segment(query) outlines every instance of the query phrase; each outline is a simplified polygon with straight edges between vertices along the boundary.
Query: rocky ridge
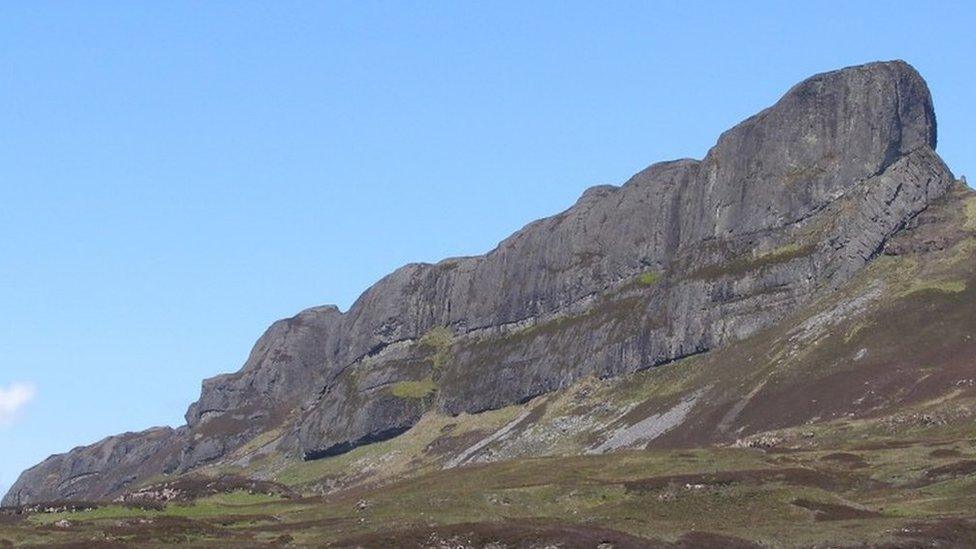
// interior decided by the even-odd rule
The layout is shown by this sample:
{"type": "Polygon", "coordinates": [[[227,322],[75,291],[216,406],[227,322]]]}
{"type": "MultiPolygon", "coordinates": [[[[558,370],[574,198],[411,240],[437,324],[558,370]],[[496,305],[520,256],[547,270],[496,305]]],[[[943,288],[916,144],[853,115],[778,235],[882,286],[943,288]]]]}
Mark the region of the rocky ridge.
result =
{"type": "Polygon", "coordinates": [[[587,376],[614,377],[716,349],[747,337],[837,289],[886,249],[886,245],[953,185],[954,177],[935,152],[937,122],[926,82],[908,64],[896,62],[870,64],[817,75],[795,86],[776,104],[724,133],[703,160],[682,160],[652,165],[619,187],[590,188],[567,212],[529,224],[486,255],[405,266],[375,284],[344,314],[334,307],[315,307],[272,325],[256,344],[242,370],[205,381],[200,400],[189,407],[185,427],[122,435],[54,457],[25,472],[4,499],[4,504],[113,497],[156,475],[191,471],[216,462],[260,436],[261,444],[298,460],[323,458],[405,432],[432,409],[452,414],[488,411],[566,387],[587,376]]]}

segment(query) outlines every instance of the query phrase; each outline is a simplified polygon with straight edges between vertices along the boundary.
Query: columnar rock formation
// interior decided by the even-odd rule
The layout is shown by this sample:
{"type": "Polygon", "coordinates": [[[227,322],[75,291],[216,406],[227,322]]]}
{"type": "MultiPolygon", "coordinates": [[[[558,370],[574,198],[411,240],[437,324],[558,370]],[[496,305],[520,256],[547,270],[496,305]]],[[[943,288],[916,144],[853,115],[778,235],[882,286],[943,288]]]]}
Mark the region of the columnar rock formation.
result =
{"type": "Polygon", "coordinates": [[[429,410],[474,413],[515,403],[561,388],[587,375],[612,376],[660,365],[744,338],[846,282],[878,254],[888,240],[950,187],[955,179],[936,153],[936,120],[925,80],[905,62],[872,63],[818,75],[798,84],[774,105],[725,132],[703,160],[680,160],[652,165],[619,187],[594,187],[563,213],[529,224],[486,255],[404,266],[376,283],[345,314],[330,306],[309,309],[272,325],[256,344],[241,371],[205,380],[200,399],[188,408],[185,427],[127,434],[53,457],[23,474],[4,500],[5,505],[52,499],[110,497],[153,475],[188,471],[217,461],[261,433],[294,459],[317,459],[404,432],[429,410]]]}

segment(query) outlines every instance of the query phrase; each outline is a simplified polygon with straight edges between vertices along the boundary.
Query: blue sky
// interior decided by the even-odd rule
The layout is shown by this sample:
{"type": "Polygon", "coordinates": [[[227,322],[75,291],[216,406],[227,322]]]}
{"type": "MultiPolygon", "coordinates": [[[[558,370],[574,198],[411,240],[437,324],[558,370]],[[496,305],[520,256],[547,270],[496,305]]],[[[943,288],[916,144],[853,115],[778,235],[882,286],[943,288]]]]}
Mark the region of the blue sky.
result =
{"type": "Polygon", "coordinates": [[[878,59],[905,58],[919,69],[933,90],[940,126],[940,152],[957,174],[976,173],[973,146],[976,41],[974,8],[963,2],[817,2],[815,7],[787,3],[577,2],[540,3],[394,2],[31,2],[0,5],[0,380],[0,493],[28,466],[49,455],[114,433],[161,424],[179,425],[203,378],[239,368],[255,340],[272,321],[309,306],[334,302],[344,309],[372,282],[403,263],[485,252],[523,223],[568,207],[588,185],[618,183],[655,160],[703,156],[722,130],[775,101],[792,84],[814,73],[878,59]]]}

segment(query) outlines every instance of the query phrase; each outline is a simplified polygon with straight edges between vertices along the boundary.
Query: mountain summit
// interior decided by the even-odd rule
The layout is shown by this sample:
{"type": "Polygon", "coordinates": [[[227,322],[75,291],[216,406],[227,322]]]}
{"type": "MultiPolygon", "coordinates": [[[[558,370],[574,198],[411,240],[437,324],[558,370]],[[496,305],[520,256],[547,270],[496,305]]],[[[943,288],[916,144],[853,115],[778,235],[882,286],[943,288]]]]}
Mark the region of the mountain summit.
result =
{"type": "MultiPolygon", "coordinates": [[[[591,188],[566,212],[528,224],[486,255],[404,266],[376,283],[345,313],[332,306],[314,307],[274,324],[259,338],[241,371],[204,380],[200,399],[188,408],[185,426],[123,434],[48,459],[23,474],[2,501],[6,506],[51,500],[115,498],[161,478],[234,469],[273,479],[296,464],[332,459],[365,445],[400,437],[432,417],[479,417],[595,380],[602,382],[704,354],[753,361],[734,353],[735,346],[804,313],[852,288],[856,278],[881,256],[951,247],[964,229],[942,228],[919,240],[921,214],[971,199],[936,153],[936,118],[927,84],[909,64],[895,61],[868,64],[816,75],[794,86],[775,104],[725,132],[702,160],[679,160],[651,165],[622,185],[591,188]]],[[[825,398],[818,405],[771,417],[750,416],[737,385],[714,378],[679,394],[663,408],[633,419],[642,429],[592,427],[580,452],[603,453],[619,448],[684,441],[730,442],[769,429],[801,425],[838,407],[825,398]]],[[[471,460],[522,424],[514,422],[443,453],[437,467],[452,467],[471,460]]],[[[535,443],[518,455],[557,453],[558,443],[535,443]]],[[[868,306],[856,300],[885,290],[873,286],[848,300],[853,310],[868,306]]],[[[942,227],[953,214],[947,213],[928,227],[942,227]]],[[[574,416],[596,425],[597,413],[574,416]]],[[[799,335],[795,345],[814,345],[799,335]]]]}

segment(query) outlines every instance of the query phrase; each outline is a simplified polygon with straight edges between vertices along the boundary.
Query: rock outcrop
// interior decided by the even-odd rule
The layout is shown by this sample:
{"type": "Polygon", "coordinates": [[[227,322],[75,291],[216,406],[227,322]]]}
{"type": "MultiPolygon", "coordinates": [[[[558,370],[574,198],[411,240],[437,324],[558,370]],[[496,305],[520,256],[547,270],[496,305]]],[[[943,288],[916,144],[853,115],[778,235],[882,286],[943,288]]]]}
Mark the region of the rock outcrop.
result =
{"type": "Polygon", "coordinates": [[[3,505],[9,505],[66,500],[93,500],[104,499],[121,492],[133,483],[161,473],[173,472],[179,464],[181,431],[164,427],[151,429],[138,433],[128,433],[109,437],[93,445],[76,448],[65,454],[55,455],[23,473],[4,498],[3,505]]]}
{"type": "Polygon", "coordinates": [[[23,474],[3,502],[13,504],[47,499],[108,497],[153,474],[187,471],[216,462],[257,435],[270,433],[277,450],[300,460],[334,455],[368,442],[390,438],[412,427],[428,409],[473,413],[509,405],[568,385],[587,375],[614,376],[662,364],[740,340],[843,284],[883,250],[887,241],[953,185],[954,177],[935,152],[937,123],[925,80],[905,62],[872,63],[818,75],[795,86],[776,104],[724,133],[703,160],[682,160],[652,165],[621,185],[590,188],[567,212],[527,225],[486,255],[404,266],[368,289],[345,314],[334,307],[313,308],[275,324],[259,339],[242,370],[205,381],[200,400],[189,407],[184,428],[120,437],[52,458],[23,474]]]}

